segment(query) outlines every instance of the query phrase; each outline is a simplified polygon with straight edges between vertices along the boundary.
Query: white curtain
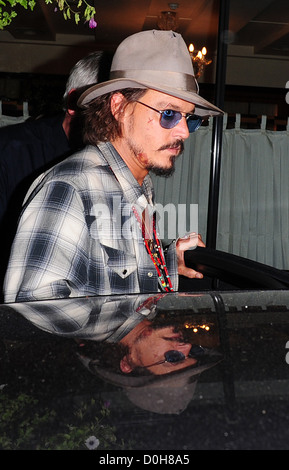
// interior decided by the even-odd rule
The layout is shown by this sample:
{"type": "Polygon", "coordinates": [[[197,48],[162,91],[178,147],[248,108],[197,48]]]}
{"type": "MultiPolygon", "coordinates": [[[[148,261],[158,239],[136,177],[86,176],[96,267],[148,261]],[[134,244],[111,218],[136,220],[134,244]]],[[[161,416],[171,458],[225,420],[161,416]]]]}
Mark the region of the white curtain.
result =
{"type": "Polygon", "coordinates": [[[0,127],[3,127],[8,125],[17,124],[23,122],[27,119],[29,118],[29,111],[28,102],[23,102],[23,115],[18,117],[12,116],[7,115],[3,114],[2,103],[1,99],[0,101],[0,127]]]}
{"type": "MultiPolygon", "coordinates": [[[[286,131],[266,131],[266,116],[262,117],[260,128],[252,130],[242,129],[240,115],[236,115],[235,129],[227,129],[227,115],[224,119],[223,139],[221,159],[221,170],[218,223],[216,248],[255,260],[282,269],[289,269],[289,120],[286,131]]],[[[198,204],[198,231],[206,242],[207,213],[211,157],[212,121],[207,127],[203,126],[186,141],[184,154],[177,161],[175,174],[169,178],[153,177],[157,203],[165,205],[172,202],[176,207],[180,204],[198,204]]],[[[171,239],[166,232],[165,240],[171,239]]]]}

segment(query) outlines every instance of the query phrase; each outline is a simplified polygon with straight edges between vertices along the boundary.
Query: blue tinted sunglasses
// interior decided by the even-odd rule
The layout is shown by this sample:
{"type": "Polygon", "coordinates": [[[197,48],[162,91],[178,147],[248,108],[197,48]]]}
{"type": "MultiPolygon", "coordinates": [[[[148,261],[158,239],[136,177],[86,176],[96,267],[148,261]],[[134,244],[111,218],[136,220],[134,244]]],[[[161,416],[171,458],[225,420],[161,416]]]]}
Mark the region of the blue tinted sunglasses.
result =
{"type": "Polygon", "coordinates": [[[146,104],[136,100],[135,102],[139,103],[148,108],[153,110],[161,115],[160,122],[161,127],[168,129],[172,129],[181,121],[182,117],[185,117],[187,124],[189,132],[191,133],[197,130],[201,125],[203,121],[203,118],[195,114],[189,113],[185,114],[171,109],[162,110],[158,110],[146,104]]]}
{"type": "Polygon", "coordinates": [[[204,355],[205,351],[203,347],[199,345],[192,345],[191,349],[187,357],[180,351],[176,350],[172,350],[165,352],[164,356],[164,360],[151,364],[145,367],[150,367],[161,364],[166,363],[178,364],[184,361],[185,359],[190,358],[196,358],[200,357],[204,355]]]}

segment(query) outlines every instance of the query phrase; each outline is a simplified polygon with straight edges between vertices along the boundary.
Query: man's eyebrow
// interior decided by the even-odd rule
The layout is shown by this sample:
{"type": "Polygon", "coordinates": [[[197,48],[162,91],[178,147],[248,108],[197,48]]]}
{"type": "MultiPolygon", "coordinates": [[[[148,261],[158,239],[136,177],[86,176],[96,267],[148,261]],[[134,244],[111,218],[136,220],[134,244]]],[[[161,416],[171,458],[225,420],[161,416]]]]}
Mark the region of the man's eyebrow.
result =
{"type": "MultiPolygon", "coordinates": [[[[158,103],[158,109],[162,110],[166,109],[170,109],[184,113],[184,112],[181,108],[181,107],[175,104],[165,102],[162,102],[158,103]]],[[[194,114],[194,109],[186,113],[187,114],[194,114]]],[[[192,106],[194,106],[193,103],[192,106]]]]}

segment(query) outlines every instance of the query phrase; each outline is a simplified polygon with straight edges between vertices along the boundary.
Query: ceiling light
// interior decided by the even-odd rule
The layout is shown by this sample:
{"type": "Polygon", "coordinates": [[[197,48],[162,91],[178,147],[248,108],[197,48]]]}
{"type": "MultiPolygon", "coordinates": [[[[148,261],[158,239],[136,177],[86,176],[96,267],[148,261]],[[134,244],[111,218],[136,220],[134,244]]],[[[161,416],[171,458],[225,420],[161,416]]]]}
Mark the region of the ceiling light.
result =
{"type": "Polygon", "coordinates": [[[169,31],[171,30],[175,32],[178,26],[178,20],[177,13],[174,11],[163,11],[159,13],[157,24],[160,29],[169,31]]]}

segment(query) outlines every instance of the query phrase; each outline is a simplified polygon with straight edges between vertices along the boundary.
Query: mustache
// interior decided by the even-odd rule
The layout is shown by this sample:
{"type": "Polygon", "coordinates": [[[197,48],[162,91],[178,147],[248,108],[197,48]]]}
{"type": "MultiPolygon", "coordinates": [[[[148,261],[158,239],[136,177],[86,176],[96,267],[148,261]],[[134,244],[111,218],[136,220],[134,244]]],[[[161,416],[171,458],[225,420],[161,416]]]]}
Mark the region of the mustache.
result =
{"type": "Polygon", "coordinates": [[[183,152],[184,148],[184,144],[183,140],[178,140],[170,144],[167,144],[163,146],[158,149],[160,151],[172,148],[180,148],[180,153],[183,152]]]}

